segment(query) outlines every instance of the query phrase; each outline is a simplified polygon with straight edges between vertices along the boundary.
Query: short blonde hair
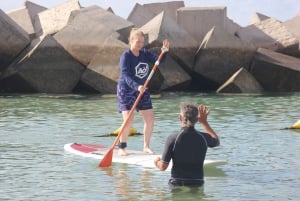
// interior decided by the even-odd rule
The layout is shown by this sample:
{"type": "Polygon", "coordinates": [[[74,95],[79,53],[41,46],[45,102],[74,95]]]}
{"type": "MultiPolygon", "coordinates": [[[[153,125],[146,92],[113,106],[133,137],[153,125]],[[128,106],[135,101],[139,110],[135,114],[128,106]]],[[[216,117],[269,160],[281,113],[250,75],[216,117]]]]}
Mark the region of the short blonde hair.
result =
{"type": "Polygon", "coordinates": [[[137,28],[132,28],[130,32],[129,39],[128,37],[129,44],[131,40],[137,36],[145,37],[143,32],[139,29],[137,28]]]}

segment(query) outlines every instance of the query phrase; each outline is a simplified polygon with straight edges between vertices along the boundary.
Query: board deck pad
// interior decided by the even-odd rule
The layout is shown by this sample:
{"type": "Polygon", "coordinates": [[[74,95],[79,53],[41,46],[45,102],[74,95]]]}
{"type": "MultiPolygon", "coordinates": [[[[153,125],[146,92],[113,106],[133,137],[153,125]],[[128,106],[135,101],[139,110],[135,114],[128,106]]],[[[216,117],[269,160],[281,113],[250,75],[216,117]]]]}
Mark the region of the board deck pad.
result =
{"type": "MultiPolygon", "coordinates": [[[[126,150],[128,154],[127,156],[119,156],[118,153],[118,149],[117,146],[114,150],[112,161],[114,163],[123,163],[141,166],[151,168],[155,168],[154,161],[154,159],[161,156],[162,155],[154,154],[150,154],[135,150],[126,150]]],[[[64,147],[65,151],[78,155],[85,157],[89,157],[97,159],[100,161],[105,155],[108,151],[109,147],[103,145],[93,144],[86,144],[72,143],[68,143],[70,144],[65,144],[64,147]]],[[[226,160],[207,160],[207,158],[204,162],[204,166],[216,166],[223,165],[227,163],[226,160]]],[[[172,166],[171,162],[167,170],[169,170],[172,166]]]]}

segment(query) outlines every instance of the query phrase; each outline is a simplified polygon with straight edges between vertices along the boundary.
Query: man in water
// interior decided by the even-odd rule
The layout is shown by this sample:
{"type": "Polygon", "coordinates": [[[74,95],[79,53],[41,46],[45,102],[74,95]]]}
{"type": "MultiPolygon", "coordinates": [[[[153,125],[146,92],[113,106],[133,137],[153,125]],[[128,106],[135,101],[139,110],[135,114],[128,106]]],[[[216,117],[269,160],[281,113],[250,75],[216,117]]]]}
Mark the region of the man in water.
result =
{"type": "Polygon", "coordinates": [[[166,141],[164,151],[161,158],[157,157],[154,161],[157,168],[163,171],[167,169],[171,158],[173,162],[169,184],[172,186],[200,186],[204,184],[204,179],[203,166],[208,146],[209,147],[215,147],[220,144],[219,137],[210,126],[207,120],[207,117],[210,111],[205,105],[198,105],[191,103],[183,103],[180,107],[180,113],[179,118],[181,126],[180,131],[170,135],[166,141]],[[198,121],[201,124],[205,132],[200,132],[195,129],[195,125],[198,121]]]}

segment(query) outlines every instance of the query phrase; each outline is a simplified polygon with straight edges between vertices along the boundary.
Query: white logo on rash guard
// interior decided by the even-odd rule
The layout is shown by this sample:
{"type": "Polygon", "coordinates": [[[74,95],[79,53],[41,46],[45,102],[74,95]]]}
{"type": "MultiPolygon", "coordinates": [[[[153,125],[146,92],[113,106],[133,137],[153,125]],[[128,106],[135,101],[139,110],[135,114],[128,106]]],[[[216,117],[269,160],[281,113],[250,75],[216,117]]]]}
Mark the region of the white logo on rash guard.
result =
{"type": "Polygon", "coordinates": [[[135,68],[136,73],[135,76],[141,79],[148,75],[149,69],[149,65],[146,63],[139,63],[135,68]]]}

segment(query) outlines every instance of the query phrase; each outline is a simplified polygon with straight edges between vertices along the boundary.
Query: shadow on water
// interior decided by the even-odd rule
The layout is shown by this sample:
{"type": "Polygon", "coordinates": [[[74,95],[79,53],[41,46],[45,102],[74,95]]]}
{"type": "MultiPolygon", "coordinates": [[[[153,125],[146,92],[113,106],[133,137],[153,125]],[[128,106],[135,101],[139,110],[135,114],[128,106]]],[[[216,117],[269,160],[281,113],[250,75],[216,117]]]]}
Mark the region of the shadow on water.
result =
{"type": "Polygon", "coordinates": [[[288,129],[291,131],[297,133],[295,134],[300,134],[300,129],[288,129]]]}

